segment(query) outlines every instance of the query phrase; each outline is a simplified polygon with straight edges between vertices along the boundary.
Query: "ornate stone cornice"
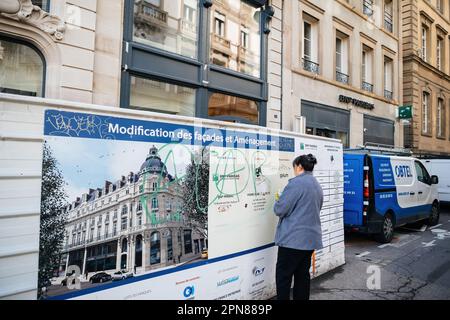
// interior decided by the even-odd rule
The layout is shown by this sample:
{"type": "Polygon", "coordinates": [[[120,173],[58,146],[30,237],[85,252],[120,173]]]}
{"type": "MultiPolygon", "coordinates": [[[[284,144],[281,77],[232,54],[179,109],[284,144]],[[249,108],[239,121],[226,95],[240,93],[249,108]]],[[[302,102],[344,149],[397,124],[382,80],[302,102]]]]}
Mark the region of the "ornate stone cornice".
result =
{"type": "Polygon", "coordinates": [[[33,4],[31,0],[1,0],[0,5],[0,16],[6,17],[35,27],[49,34],[56,40],[63,40],[65,29],[65,23],[58,16],[52,15],[33,4]]]}

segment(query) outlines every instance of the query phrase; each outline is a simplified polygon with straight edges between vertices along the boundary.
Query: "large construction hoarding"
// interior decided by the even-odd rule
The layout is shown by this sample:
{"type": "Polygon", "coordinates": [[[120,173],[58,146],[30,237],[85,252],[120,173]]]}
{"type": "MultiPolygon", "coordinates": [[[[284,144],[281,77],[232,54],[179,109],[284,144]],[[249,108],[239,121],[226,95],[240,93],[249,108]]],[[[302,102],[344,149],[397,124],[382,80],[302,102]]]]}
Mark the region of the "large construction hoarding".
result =
{"type": "Polygon", "coordinates": [[[338,141],[254,127],[211,122],[183,122],[172,116],[155,119],[128,117],[47,108],[44,115],[44,155],[43,178],[50,169],[59,181],[49,181],[60,188],[59,207],[45,223],[41,212],[41,228],[60,228],[59,246],[52,241],[40,245],[40,259],[48,259],[48,252],[57,250],[59,267],[53,270],[43,297],[50,299],[268,299],[275,295],[275,280],[276,248],[273,243],[278,218],[272,212],[276,192],[281,192],[293,174],[291,161],[298,155],[312,153],[319,159],[314,173],[323,187],[325,199],[321,215],[324,248],[313,255],[311,271],[313,277],[322,274],[344,263],[343,198],[343,147],[338,141]]]}

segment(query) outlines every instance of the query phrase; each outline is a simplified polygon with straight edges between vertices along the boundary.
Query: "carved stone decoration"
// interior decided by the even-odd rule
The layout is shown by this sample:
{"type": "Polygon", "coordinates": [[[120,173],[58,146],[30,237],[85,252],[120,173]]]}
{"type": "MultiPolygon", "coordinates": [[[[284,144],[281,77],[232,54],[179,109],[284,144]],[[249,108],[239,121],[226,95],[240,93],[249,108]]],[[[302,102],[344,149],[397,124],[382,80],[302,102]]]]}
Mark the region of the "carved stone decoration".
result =
{"type": "Polygon", "coordinates": [[[47,33],[52,36],[57,40],[63,40],[65,29],[65,23],[58,17],[43,10],[38,6],[33,5],[32,0],[1,0],[0,5],[0,15],[31,25],[47,33]]]}

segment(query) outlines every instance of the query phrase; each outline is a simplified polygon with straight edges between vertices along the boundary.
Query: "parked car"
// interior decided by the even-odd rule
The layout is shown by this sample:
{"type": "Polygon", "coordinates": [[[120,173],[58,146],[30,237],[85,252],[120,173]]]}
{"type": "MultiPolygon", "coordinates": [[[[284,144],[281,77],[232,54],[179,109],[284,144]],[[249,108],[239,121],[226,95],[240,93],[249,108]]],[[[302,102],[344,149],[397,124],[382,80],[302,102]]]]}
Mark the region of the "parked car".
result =
{"type": "Polygon", "coordinates": [[[109,281],[113,280],[112,279],[111,275],[105,272],[101,272],[97,273],[92,276],[91,277],[89,281],[92,283],[101,283],[109,281]]]}
{"type": "Polygon", "coordinates": [[[112,280],[122,280],[124,279],[133,277],[133,273],[126,270],[122,270],[115,272],[112,276],[112,280]]]}
{"type": "Polygon", "coordinates": [[[450,159],[430,159],[422,161],[431,175],[435,175],[439,177],[439,182],[437,186],[439,197],[440,203],[450,204],[450,159]]]}
{"type": "Polygon", "coordinates": [[[373,154],[344,153],[344,223],[346,231],[355,231],[375,235],[377,240],[382,243],[388,243],[392,240],[395,227],[426,219],[429,225],[436,225],[439,220],[439,199],[436,185],[440,182],[437,176],[431,176],[421,161],[411,157],[392,156],[373,154]]]}

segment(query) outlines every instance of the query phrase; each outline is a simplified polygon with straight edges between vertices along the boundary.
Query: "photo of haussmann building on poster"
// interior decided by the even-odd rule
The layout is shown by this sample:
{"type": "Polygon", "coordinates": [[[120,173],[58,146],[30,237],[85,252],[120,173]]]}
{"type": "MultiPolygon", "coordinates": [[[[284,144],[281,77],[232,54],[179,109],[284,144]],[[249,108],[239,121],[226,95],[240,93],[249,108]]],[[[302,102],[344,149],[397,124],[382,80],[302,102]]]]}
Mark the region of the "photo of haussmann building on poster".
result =
{"type": "Polygon", "coordinates": [[[207,245],[204,237],[182,211],[181,183],[172,176],[158,154],[158,148],[152,146],[138,173],[131,172],[114,183],[106,181],[103,187],[95,190],[91,189],[65,208],[67,215],[65,246],[61,256],[60,276],[70,265],[77,265],[84,276],[100,271],[128,270],[137,274],[164,267],[192,261],[199,259],[201,252],[207,245]]]}

